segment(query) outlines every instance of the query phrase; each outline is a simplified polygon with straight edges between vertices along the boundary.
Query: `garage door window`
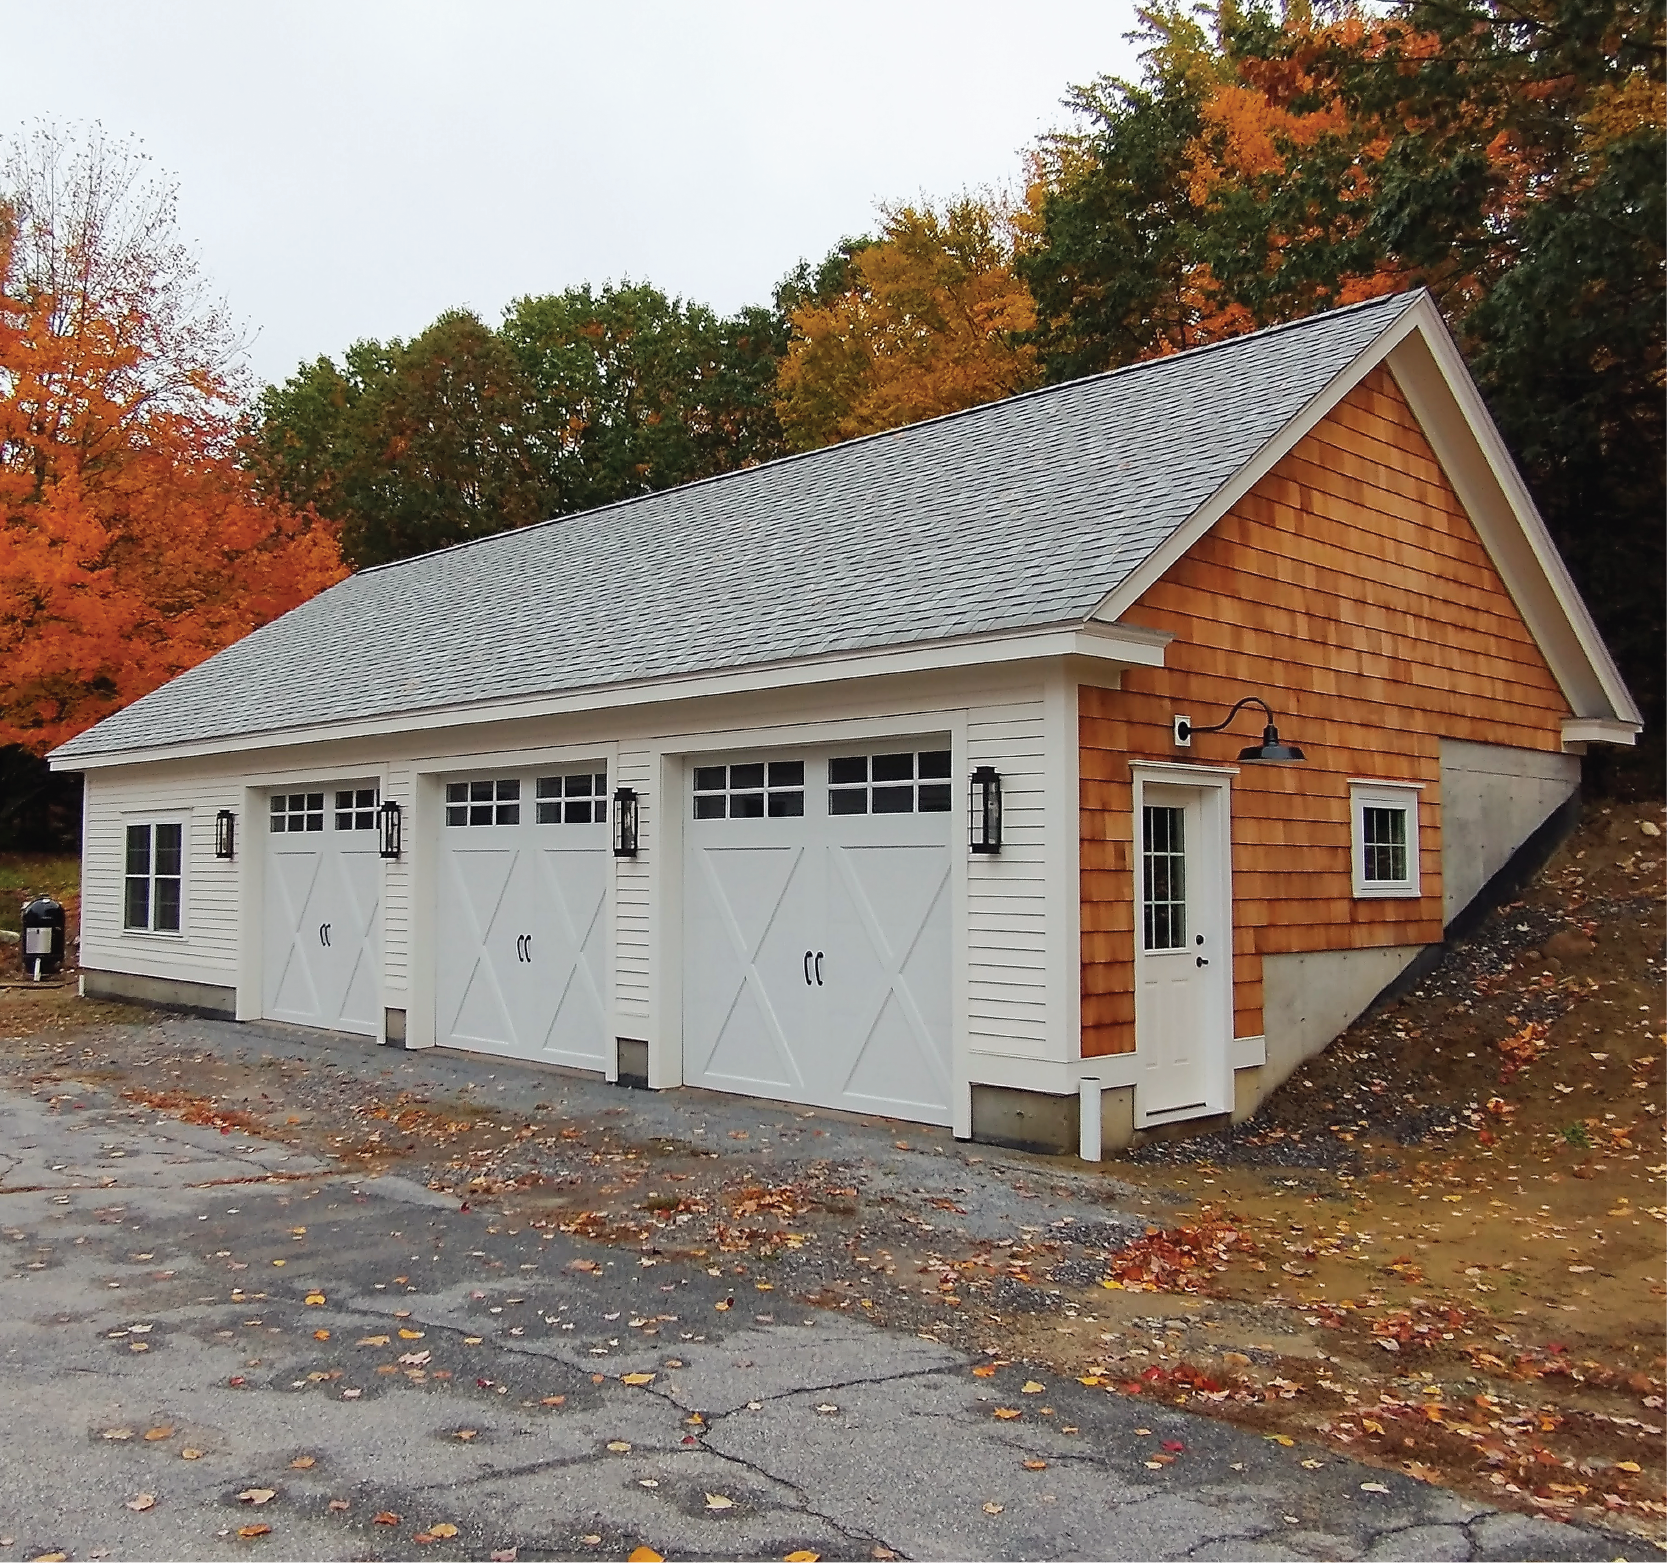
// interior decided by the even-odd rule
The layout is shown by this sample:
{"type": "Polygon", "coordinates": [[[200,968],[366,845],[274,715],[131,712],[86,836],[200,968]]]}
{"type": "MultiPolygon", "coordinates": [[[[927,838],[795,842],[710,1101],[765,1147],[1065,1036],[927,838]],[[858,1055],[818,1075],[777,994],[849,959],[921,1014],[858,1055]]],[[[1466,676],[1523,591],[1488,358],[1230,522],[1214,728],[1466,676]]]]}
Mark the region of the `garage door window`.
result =
{"type": "Polygon", "coordinates": [[[183,861],[183,826],[178,823],[146,823],[126,827],[125,858],[124,926],[125,930],[177,933],[181,927],[183,861]]]}
{"type": "Polygon", "coordinates": [[[804,815],[804,763],[800,761],[777,761],[694,768],[694,817],[698,819],[798,817],[804,815]]]}
{"type": "Polygon", "coordinates": [[[324,829],[325,797],[322,792],[295,794],[275,794],[270,798],[270,833],[318,832],[324,829]]]}
{"type": "Polygon", "coordinates": [[[829,811],[831,815],[950,812],[950,795],[951,753],[946,750],[837,757],[828,761],[829,811]]]}
{"type": "Polygon", "coordinates": [[[446,789],[446,826],[517,825],[520,820],[520,783],[517,778],[449,783],[446,789]]]}
{"type": "Polygon", "coordinates": [[[574,824],[605,823],[607,816],[607,779],[605,773],[541,777],[535,782],[535,817],[538,824],[574,824]]]}
{"type": "Polygon", "coordinates": [[[338,790],[335,795],[335,829],[339,831],[358,830],[368,831],[375,829],[376,822],[377,792],[374,788],[373,789],[338,790]]]}

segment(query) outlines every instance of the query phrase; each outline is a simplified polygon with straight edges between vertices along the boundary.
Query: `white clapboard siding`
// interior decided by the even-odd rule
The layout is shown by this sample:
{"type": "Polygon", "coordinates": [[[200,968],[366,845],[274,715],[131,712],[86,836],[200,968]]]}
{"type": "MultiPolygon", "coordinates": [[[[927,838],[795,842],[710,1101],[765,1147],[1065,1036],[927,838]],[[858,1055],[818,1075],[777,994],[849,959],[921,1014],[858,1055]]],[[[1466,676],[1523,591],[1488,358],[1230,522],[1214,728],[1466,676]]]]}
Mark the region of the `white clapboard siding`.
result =
{"type": "Polygon", "coordinates": [[[631,788],[637,793],[639,812],[639,857],[617,860],[615,927],[616,961],[616,1009],[621,1024],[630,1034],[645,1036],[651,1005],[652,978],[650,952],[651,864],[653,860],[655,832],[653,813],[653,753],[645,748],[621,747],[617,762],[617,785],[631,788]]]}
{"type": "MultiPolygon", "coordinates": [[[[1047,969],[1047,846],[1045,706],[1040,698],[973,706],[967,716],[968,768],[992,764],[1002,775],[1003,841],[999,855],[970,858],[967,906],[967,1033],[972,1052],[1026,1059],[1051,1056],[1047,969]]],[[[975,1055],[971,1076],[979,1077],[975,1055]]]]}
{"type": "Polygon", "coordinates": [[[402,810],[403,852],[401,859],[384,863],[382,916],[385,996],[391,1008],[405,1008],[409,995],[412,951],[414,904],[412,832],[416,827],[415,814],[416,778],[410,761],[397,761],[388,765],[381,791],[385,801],[396,802],[402,810]]]}
{"type": "Polygon", "coordinates": [[[235,984],[238,961],[238,876],[236,863],[214,858],[215,815],[223,807],[241,814],[241,791],[234,777],[206,775],[157,774],[159,768],[134,767],[89,775],[85,811],[80,962],[83,967],[226,985],[235,984]],[[179,935],[128,932],[122,928],[126,825],[174,820],[186,824],[182,896],[182,928],[179,935]]]}

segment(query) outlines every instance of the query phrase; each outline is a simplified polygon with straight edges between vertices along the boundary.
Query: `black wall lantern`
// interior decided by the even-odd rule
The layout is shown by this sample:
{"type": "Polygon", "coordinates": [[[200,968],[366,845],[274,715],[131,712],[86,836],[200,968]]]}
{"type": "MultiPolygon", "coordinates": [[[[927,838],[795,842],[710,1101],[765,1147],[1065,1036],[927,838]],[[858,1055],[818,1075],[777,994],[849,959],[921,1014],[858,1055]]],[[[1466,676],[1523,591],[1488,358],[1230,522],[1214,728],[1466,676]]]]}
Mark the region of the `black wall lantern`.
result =
{"type": "Polygon", "coordinates": [[[217,859],[231,860],[234,856],[235,834],[235,817],[233,811],[226,809],[220,809],[215,817],[215,855],[217,859]]]}
{"type": "Polygon", "coordinates": [[[1002,840],[1002,806],[1001,777],[992,766],[979,766],[973,773],[971,781],[970,810],[970,850],[976,854],[998,854],[1002,840]]]}
{"type": "Polygon", "coordinates": [[[1253,705],[1259,707],[1267,718],[1261,743],[1249,746],[1239,752],[1238,761],[1249,763],[1287,763],[1304,761],[1306,757],[1301,747],[1281,741],[1272,711],[1260,697],[1250,696],[1238,701],[1222,721],[1211,726],[1195,726],[1184,716],[1174,717],[1174,739],[1178,746],[1189,747],[1194,734],[1210,734],[1224,731],[1244,707],[1253,705]]]}
{"type": "Polygon", "coordinates": [[[638,794],[632,788],[620,787],[613,796],[613,855],[617,858],[635,858],[638,853],[639,805],[638,794]]]}
{"type": "Polygon", "coordinates": [[[402,811],[399,804],[390,800],[381,804],[376,814],[377,823],[379,854],[382,859],[397,860],[401,854],[401,831],[402,811]]]}

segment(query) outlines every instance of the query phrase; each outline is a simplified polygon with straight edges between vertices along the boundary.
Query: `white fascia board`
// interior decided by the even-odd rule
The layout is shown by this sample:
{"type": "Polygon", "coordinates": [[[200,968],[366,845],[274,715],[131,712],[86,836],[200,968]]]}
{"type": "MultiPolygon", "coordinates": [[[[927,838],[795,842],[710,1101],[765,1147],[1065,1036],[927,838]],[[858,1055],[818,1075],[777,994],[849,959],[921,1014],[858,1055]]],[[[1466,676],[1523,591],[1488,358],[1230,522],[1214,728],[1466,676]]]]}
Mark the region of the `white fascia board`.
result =
{"type": "MultiPolygon", "coordinates": [[[[1165,573],[1339,404],[1373,367],[1387,363],[1575,713],[1641,729],[1643,720],[1564,564],[1433,300],[1425,293],[1375,339],[1245,466],[1093,611],[1094,619],[1119,620],[1165,573]]],[[[1598,741],[1630,743],[1616,727],[1598,741]]]]}
{"type": "Polygon", "coordinates": [[[1561,739],[1564,749],[1573,752],[1583,752],[1586,743],[1601,742],[1629,746],[1634,745],[1641,725],[1633,722],[1598,718],[1569,718],[1562,723],[1561,739]]]}
{"type": "Polygon", "coordinates": [[[192,758],[521,719],[538,718],[864,679],[1077,657],[1114,667],[1162,667],[1171,633],[1141,627],[1072,620],[1065,624],[900,647],[849,653],[722,671],[596,687],[567,693],[403,712],[366,720],[59,759],[55,753],[47,756],[53,770],[84,771],[164,760],[192,758]]]}

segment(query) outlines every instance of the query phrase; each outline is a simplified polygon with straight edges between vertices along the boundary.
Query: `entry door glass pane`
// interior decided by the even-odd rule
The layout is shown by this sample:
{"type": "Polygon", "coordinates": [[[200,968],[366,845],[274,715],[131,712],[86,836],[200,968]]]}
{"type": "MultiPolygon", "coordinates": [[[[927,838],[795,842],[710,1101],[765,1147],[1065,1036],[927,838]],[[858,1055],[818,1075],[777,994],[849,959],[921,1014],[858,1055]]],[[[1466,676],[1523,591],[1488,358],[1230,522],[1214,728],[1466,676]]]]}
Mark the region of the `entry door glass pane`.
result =
{"type": "Polygon", "coordinates": [[[1145,951],[1177,950],[1185,947],[1187,939],[1184,808],[1165,806],[1143,806],[1142,856],[1145,951]]]}

